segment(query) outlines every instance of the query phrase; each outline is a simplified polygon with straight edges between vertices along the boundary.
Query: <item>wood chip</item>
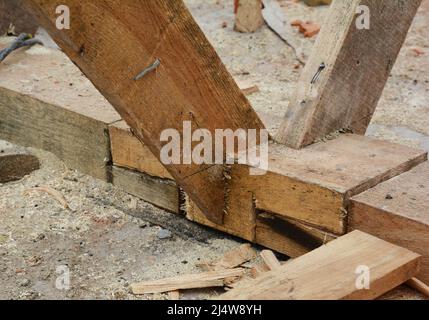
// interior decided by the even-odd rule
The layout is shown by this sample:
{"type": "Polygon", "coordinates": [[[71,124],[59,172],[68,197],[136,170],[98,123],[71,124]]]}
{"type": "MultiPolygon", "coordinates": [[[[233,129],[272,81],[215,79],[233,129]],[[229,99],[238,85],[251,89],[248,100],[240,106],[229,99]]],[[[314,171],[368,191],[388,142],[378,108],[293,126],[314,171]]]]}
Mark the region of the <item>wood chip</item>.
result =
{"type": "Polygon", "coordinates": [[[138,295],[154,293],[164,293],[178,290],[191,289],[215,287],[221,287],[225,286],[225,281],[234,278],[239,278],[243,276],[246,270],[239,268],[237,269],[219,270],[196,274],[185,275],[169,278],[132,284],[131,287],[133,294],[138,295]]]}
{"type": "Polygon", "coordinates": [[[412,288],[429,297],[429,286],[424,283],[418,279],[416,278],[411,278],[406,284],[412,288]]]}
{"type": "Polygon", "coordinates": [[[58,191],[52,188],[45,186],[41,186],[39,187],[31,188],[24,191],[24,195],[27,195],[31,193],[32,192],[41,192],[46,193],[50,195],[62,205],[65,209],[69,209],[69,206],[63,195],[58,191]]]}
{"type": "Polygon", "coordinates": [[[279,268],[280,266],[281,268],[281,264],[278,260],[274,254],[271,250],[263,250],[260,255],[269,269],[270,270],[274,270],[279,268]]]}
{"type": "Polygon", "coordinates": [[[168,292],[169,301],[170,300],[175,301],[179,301],[180,299],[180,292],[177,290],[173,291],[168,292]]]}
{"type": "Polygon", "coordinates": [[[259,87],[256,85],[246,88],[241,89],[244,95],[245,94],[247,96],[251,95],[260,91],[259,87]]]}
{"type": "Polygon", "coordinates": [[[224,256],[218,261],[212,264],[217,270],[222,268],[227,269],[231,269],[240,266],[245,263],[255,258],[257,255],[256,251],[252,248],[250,244],[244,244],[231,250],[224,254],[224,256]]]}

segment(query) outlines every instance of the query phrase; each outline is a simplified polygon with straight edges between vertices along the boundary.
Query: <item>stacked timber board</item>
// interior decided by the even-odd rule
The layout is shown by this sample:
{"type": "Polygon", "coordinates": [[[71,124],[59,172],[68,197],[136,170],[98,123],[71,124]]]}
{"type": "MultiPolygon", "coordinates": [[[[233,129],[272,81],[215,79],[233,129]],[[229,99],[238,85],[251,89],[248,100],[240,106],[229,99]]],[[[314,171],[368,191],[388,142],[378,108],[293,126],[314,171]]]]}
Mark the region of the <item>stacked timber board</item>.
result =
{"type": "Polygon", "coordinates": [[[149,150],[129,130],[114,110],[89,82],[62,53],[37,46],[27,51],[18,51],[0,66],[0,138],[23,145],[44,149],[55,153],[71,167],[117,185],[125,190],[169,211],[180,212],[179,208],[186,208],[187,218],[197,222],[263,245],[293,257],[299,256],[345,233],[347,229],[347,220],[350,198],[408,170],[427,160],[426,152],[354,135],[348,135],[298,151],[274,144],[270,148],[270,169],[265,176],[250,176],[248,166],[234,166],[231,174],[226,215],[223,225],[214,224],[206,219],[190,199],[183,203],[184,197],[168,173],[149,150]]]}
{"type": "Polygon", "coordinates": [[[422,255],[422,265],[419,279],[429,284],[429,163],[427,162],[418,166],[410,171],[381,184],[363,193],[352,198],[350,214],[350,229],[359,229],[372,234],[378,237],[395,244],[409,249],[422,255]]]}

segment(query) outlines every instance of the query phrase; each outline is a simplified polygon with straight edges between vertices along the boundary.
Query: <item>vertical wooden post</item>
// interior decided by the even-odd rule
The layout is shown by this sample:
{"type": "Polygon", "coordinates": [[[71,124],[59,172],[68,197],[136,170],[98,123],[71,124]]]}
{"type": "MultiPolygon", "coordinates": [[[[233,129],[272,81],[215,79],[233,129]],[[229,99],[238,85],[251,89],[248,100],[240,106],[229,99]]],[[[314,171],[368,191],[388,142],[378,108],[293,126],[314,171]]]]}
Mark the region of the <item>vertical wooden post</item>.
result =
{"type": "Polygon", "coordinates": [[[422,0],[393,1],[389,0],[334,0],[325,23],[318,38],[311,56],[298,83],[298,88],[290,103],[285,119],[275,139],[294,148],[300,148],[337,131],[349,131],[359,134],[364,134],[371,119],[390,73],[418,8],[422,0]]]}

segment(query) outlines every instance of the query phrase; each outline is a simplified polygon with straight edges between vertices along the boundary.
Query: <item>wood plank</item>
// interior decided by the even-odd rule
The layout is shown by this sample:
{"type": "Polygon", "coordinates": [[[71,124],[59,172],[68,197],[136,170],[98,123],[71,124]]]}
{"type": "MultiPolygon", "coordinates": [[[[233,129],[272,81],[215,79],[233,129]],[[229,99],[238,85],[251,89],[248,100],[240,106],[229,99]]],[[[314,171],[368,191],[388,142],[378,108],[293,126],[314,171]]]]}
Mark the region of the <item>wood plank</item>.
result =
{"type": "Polygon", "coordinates": [[[294,260],[287,264],[273,271],[267,272],[256,279],[248,282],[232,290],[221,296],[222,299],[233,300],[253,300],[257,299],[278,300],[328,300],[351,299],[374,299],[412,278],[418,271],[420,259],[419,255],[359,231],[354,231],[322,247],[294,260]],[[355,272],[359,266],[366,266],[369,270],[369,289],[358,289],[356,285],[358,276],[355,272]]]}
{"type": "Polygon", "coordinates": [[[0,87],[0,138],[23,146],[32,147],[45,150],[53,153],[63,160],[67,166],[105,181],[109,181],[109,173],[108,166],[110,158],[109,136],[105,134],[108,126],[104,123],[67,110],[0,87]]]}
{"type": "Polygon", "coordinates": [[[418,8],[422,0],[396,1],[362,0],[346,0],[333,2],[309,60],[300,78],[297,91],[292,99],[283,123],[275,139],[294,148],[300,148],[341,130],[351,131],[356,134],[364,134],[370,122],[387,80],[418,8]],[[360,15],[356,14],[359,5],[368,6],[370,15],[370,30],[357,28],[356,21],[360,15]],[[326,66],[317,81],[313,81],[316,74],[322,64],[326,66]]]}
{"type": "Polygon", "coordinates": [[[146,174],[114,166],[111,169],[112,179],[112,183],[123,190],[139,198],[156,206],[171,212],[179,213],[179,189],[174,181],[150,176],[146,174]]]}
{"type": "Polygon", "coordinates": [[[427,283],[429,282],[429,163],[427,162],[418,166],[412,170],[397,177],[383,183],[363,193],[352,198],[351,202],[350,219],[350,230],[359,229],[398,245],[405,247],[422,255],[422,268],[418,278],[427,283]]]}
{"type": "MultiPolygon", "coordinates": [[[[188,120],[193,124],[193,128],[205,128],[214,134],[215,129],[262,129],[263,125],[185,6],[182,1],[163,1],[149,2],[128,0],[119,2],[99,0],[88,6],[82,6],[81,1],[75,0],[26,0],[27,9],[37,17],[40,24],[44,27],[63,50],[111,103],[136,134],[159,159],[162,146],[160,139],[161,132],[166,129],[174,129],[183,134],[183,122],[188,120]],[[59,4],[67,5],[74,16],[71,29],[60,31],[55,28],[55,7],[59,4]],[[134,81],[135,77],[153,63],[158,58],[162,63],[156,70],[138,81],[134,81]],[[145,27],[141,29],[141,21],[145,21],[145,27]],[[121,51],[116,47],[121,43],[121,51]]],[[[210,220],[221,223],[223,219],[225,197],[222,167],[215,169],[209,166],[191,165],[166,165],[169,172],[201,209],[210,220]]]]}
{"type": "Polygon", "coordinates": [[[185,275],[164,279],[144,282],[132,284],[131,287],[133,294],[139,295],[153,293],[161,293],[184,289],[206,288],[211,287],[223,287],[228,280],[232,278],[238,278],[244,275],[245,271],[244,269],[228,269],[224,270],[210,271],[205,273],[185,275]]]}
{"type": "MultiPolygon", "coordinates": [[[[250,175],[248,166],[233,166],[228,188],[227,214],[222,228],[234,231],[235,236],[246,234],[246,239],[255,238],[256,209],[261,211],[274,213],[278,216],[297,221],[334,234],[340,235],[346,233],[347,211],[350,197],[368,189],[427,160],[427,153],[403,146],[355,135],[342,135],[336,139],[323,143],[316,144],[301,150],[294,150],[278,144],[271,144],[269,150],[269,170],[265,175],[257,176],[250,175]],[[246,206],[243,203],[246,196],[252,202],[246,206]]],[[[202,215],[191,207],[191,219],[202,215]]],[[[196,219],[197,222],[204,224],[204,219],[196,219]]],[[[213,228],[217,224],[211,224],[213,228]]]]}

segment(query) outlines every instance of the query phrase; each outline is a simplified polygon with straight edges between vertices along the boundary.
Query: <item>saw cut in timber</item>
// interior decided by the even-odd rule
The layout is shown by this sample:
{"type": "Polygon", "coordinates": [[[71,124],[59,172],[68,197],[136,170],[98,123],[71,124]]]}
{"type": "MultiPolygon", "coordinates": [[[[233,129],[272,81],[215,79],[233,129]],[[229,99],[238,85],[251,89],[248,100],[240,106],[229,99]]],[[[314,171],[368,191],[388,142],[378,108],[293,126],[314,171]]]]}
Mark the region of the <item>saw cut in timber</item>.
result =
{"type": "Polygon", "coordinates": [[[289,105],[285,119],[276,137],[277,141],[293,148],[300,148],[339,131],[352,132],[356,134],[364,134],[370,122],[392,68],[405,39],[421,0],[396,1],[364,0],[346,0],[342,1],[334,1],[314,47],[312,54],[299,80],[296,91],[289,105]],[[364,19],[362,6],[369,8],[369,29],[362,28],[359,19],[364,19]]]}
{"type": "Polygon", "coordinates": [[[379,185],[363,193],[352,198],[349,224],[351,229],[359,229],[398,245],[405,247],[422,255],[422,267],[420,272],[418,278],[429,285],[429,167],[429,163],[425,162],[412,170],[379,185]]]}
{"type": "MultiPolygon", "coordinates": [[[[160,140],[161,133],[166,129],[174,129],[183,134],[183,121],[190,121],[193,128],[204,128],[214,134],[215,129],[262,129],[264,126],[181,0],[175,1],[160,0],[151,2],[130,0],[118,1],[96,0],[90,5],[83,6],[80,0],[25,0],[26,8],[36,16],[40,24],[48,31],[55,41],[109,101],[138,136],[158,158],[163,145],[160,140]],[[59,4],[68,6],[72,17],[70,30],[58,30],[55,25],[56,18],[55,9],[59,4]],[[160,62],[157,68],[136,82],[136,77],[156,61],[160,62]]],[[[169,172],[211,221],[222,223],[224,211],[225,186],[222,166],[217,167],[192,164],[166,165],[169,172]]]]}
{"type": "Polygon", "coordinates": [[[0,183],[5,183],[19,180],[30,174],[34,171],[40,169],[40,164],[38,158],[32,155],[26,153],[6,151],[1,150],[0,155],[0,183]]]}
{"type": "Polygon", "coordinates": [[[221,296],[221,299],[234,300],[329,300],[375,299],[409,280],[418,273],[420,259],[419,255],[406,249],[396,246],[372,236],[359,231],[355,231],[328,244],[267,273],[263,274],[254,280],[245,283],[221,296]],[[357,286],[359,273],[355,272],[362,266],[370,272],[369,282],[369,289],[358,289],[357,286]]]}

